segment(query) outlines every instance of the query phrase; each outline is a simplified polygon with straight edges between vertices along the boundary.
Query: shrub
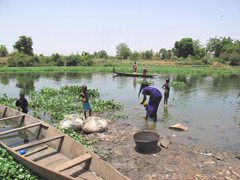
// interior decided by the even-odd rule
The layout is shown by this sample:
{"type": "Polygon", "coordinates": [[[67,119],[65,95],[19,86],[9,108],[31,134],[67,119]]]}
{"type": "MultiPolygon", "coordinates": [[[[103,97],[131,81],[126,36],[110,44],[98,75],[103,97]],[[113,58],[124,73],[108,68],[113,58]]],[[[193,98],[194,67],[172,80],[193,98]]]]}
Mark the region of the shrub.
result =
{"type": "Polygon", "coordinates": [[[75,55],[73,54],[67,57],[66,58],[66,65],[69,66],[77,66],[78,64],[81,60],[81,56],[79,54],[75,55]]]}
{"type": "Polygon", "coordinates": [[[8,66],[11,67],[24,67],[26,66],[31,67],[35,65],[33,64],[39,63],[39,60],[37,56],[30,56],[26,54],[20,53],[18,53],[14,56],[9,58],[8,61],[8,66]]]}
{"type": "Polygon", "coordinates": [[[219,57],[221,59],[225,61],[229,61],[229,54],[225,52],[223,53],[221,53],[219,57]]]}
{"type": "Polygon", "coordinates": [[[9,54],[8,53],[7,49],[5,45],[0,45],[0,57],[5,57],[9,54]]]}
{"type": "Polygon", "coordinates": [[[202,58],[202,63],[206,65],[208,64],[208,59],[206,58],[202,58]]]}
{"type": "Polygon", "coordinates": [[[230,54],[229,57],[230,65],[236,66],[240,65],[240,54],[236,52],[234,52],[230,54]]]}

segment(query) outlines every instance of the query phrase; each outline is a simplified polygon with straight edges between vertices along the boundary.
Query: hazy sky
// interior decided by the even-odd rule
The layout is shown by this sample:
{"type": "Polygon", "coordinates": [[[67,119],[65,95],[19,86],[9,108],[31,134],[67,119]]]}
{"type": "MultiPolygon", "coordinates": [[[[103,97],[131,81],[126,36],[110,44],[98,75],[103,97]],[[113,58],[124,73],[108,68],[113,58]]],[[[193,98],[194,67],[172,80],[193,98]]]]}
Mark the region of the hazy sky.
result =
{"type": "Polygon", "coordinates": [[[13,50],[13,46],[22,34],[33,39],[33,49],[35,54],[39,54],[50,55],[54,53],[58,53],[62,55],[68,55],[84,51],[92,53],[95,51],[105,50],[109,55],[116,55],[116,46],[121,43],[126,43],[132,51],[141,51],[152,50],[156,52],[162,48],[171,49],[175,42],[187,37],[197,40],[199,39],[202,45],[206,44],[206,40],[216,37],[229,37],[240,40],[240,0],[117,0],[33,0],[0,0],[0,45],[5,45],[10,53],[13,50]]]}

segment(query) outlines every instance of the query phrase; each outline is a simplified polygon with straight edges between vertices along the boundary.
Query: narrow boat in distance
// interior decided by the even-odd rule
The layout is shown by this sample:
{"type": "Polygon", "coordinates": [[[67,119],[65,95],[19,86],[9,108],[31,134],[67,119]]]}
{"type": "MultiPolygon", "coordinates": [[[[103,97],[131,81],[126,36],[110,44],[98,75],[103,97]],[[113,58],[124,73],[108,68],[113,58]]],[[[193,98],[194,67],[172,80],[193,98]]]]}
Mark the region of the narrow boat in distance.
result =
{"type": "Polygon", "coordinates": [[[80,180],[84,179],[93,180],[100,180],[104,179],[115,180],[131,180],[118,171],[111,165],[105,161],[104,161],[97,155],[84,146],[57,129],[46,123],[38,119],[14,109],[1,104],[0,105],[0,124],[7,128],[0,128],[0,137],[1,135],[0,147],[4,148],[13,156],[15,160],[26,166],[41,177],[48,180],[80,180]],[[20,142],[11,144],[14,140],[13,138],[19,139],[16,134],[20,132],[24,132],[31,141],[20,142]],[[22,150],[25,154],[17,153],[22,150]]]}
{"type": "Polygon", "coordinates": [[[124,76],[139,77],[148,78],[152,78],[157,75],[144,74],[134,73],[126,73],[116,72],[114,68],[113,70],[113,73],[117,74],[115,75],[124,76]]]}

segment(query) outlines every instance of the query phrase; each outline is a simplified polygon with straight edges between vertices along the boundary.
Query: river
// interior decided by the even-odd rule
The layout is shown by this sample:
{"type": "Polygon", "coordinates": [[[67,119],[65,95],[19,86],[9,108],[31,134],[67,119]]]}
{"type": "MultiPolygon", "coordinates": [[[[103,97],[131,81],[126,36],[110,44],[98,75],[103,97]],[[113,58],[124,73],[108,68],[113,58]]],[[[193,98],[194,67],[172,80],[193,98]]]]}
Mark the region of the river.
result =
{"type": "MultiPolygon", "coordinates": [[[[5,93],[9,97],[18,97],[21,90],[26,91],[26,99],[30,91],[38,91],[44,87],[49,87],[57,89],[65,85],[81,85],[86,84],[91,89],[98,89],[100,93],[100,98],[105,100],[112,99],[123,104],[123,112],[127,114],[128,118],[118,120],[122,123],[126,123],[141,129],[149,129],[158,132],[161,136],[174,138],[177,141],[188,144],[196,144],[204,146],[210,149],[215,148],[220,148],[224,150],[240,149],[240,128],[237,128],[240,114],[236,111],[240,109],[240,75],[218,74],[159,74],[154,78],[148,78],[147,80],[154,84],[152,86],[158,88],[163,93],[162,85],[164,84],[167,77],[172,81],[178,81],[185,82],[186,86],[182,88],[177,88],[171,87],[169,101],[170,107],[159,107],[157,122],[144,120],[145,108],[139,103],[143,95],[138,96],[140,86],[139,82],[142,78],[115,76],[111,74],[62,73],[40,72],[42,73],[2,73],[0,76],[0,97],[5,93]],[[177,131],[168,128],[168,126],[180,123],[185,126],[189,127],[189,131],[177,131]],[[134,107],[140,107],[140,109],[134,109],[134,107]]],[[[162,100],[160,104],[163,104],[163,98],[162,100]]]]}

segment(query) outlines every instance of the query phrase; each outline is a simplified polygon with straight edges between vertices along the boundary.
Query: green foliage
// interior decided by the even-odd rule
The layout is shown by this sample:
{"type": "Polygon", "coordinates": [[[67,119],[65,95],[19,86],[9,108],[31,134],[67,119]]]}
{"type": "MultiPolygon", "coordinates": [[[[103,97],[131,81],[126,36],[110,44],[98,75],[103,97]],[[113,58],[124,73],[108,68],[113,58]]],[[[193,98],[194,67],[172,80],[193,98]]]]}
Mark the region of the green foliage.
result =
{"type": "Polygon", "coordinates": [[[137,60],[139,57],[139,53],[137,51],[133,51],[135,52],[131,53],[130,58],[132,60],[137,60]]]}
{"type": "Polygon", "coordinates": [[[195,41],[194,39],[193,41],[193,45],[194,49],[195,59],[200,60],[198,59],[202,59],[205,55],[205,51],[206,52],[205,48],[201,47],[203,46],[201,45],[199,40],[195,41]]]}
{"type": "Polygon", "coordinates": [[[207,65],[208,63],[208,59],[207,58],[203,58],[202,61],[203,64],[207,65]]]}
{"type": "Polygon", "coordinates": [[[179,88],[184,87],[187,85],[183,82],[178,81],[174,81],[170,83],[170,86],[172,87],[179,88]]]}
{"type": "Polygon", "coordinates": [[[63,56],[60,56],[57,52],[56,54],[52,54],[48,61],[54,63],[54,65],[59,66],[63,66],[64,64],[64,60],[63,56]]]}
{"type": "Polygon", "coordinates": [[[0,57],[5,57],[9,54],[8,53],[7,49],[5,45],[0,45],[0,57]]]}
{"type": "Polygon", "coordinates": [[[130,55],[131,54],[131,50],[130,49],[126,43],[120,43],[120,44],[116,46],[117,54],[117,56],[124,58],[122,59],[127,59],[130,55]]]}
{"type": "MultiPolygon", "coordinates": [[[[153,86],[154,85],[154,81],[149,80],[146,82],[150,85],[148,86],[153,86]]],[[[145,81],[143,80],[137,80],[138,85],[139,84],[141,84],[145,81]]]]}
{"type": "Polygon", "coordinates": [[[81,61],[79,63],[80,66],[92,66],[93,64],[93,60],[92,62],[93,58],[93,55],[90,54],[86,52],[83,52],[82,55],[81,61]]]}
{"type": "Polygon", "coordinates": [[[153,55],[153,53],[152,49],[149,51],[147,51],[143,52],[142,57],[142,59],[148,59],[146,60],[152,59],[153,55]]]}
{"type": "Polygon", "coordinates": [[[93,111],[102,113],[108,110],[108,111],[111,110],[109,111],[114,110],[120,110],[122,106],[120,103],[114,102],[114,100],[113,99],[109,100],[104,100],[98,99],[94,98],[96,99],[92,99],[91,104],[93,107],[92,106],[93,111]]]}
{"type": "Polygon", "coordinates": [[[207,44],[207,50],[209,51],[213,51],[215,53],[215,57],[220,57],[218,56],[222,55],[220,54],[226,52],[224,53],[230,54],[234,52],[240,53],[240,41],[238,40],[234,40],[229,37],[227,38],[225,37],[221,38],[223,37],[218,38],[216,37],[214,38],[210,38],[210,39],[207,44]]]}
{"type": "MultiPolygon", "coordinates": [[[[78,99],[79,94],[82,92],[82,86],[63,86],[58,90],[51,88],[46,87],[42,89],[38,92],[32,91],[30,94],[29,104],[29,108],[33,111],[34,116],[41,119],[44,119],[44,117],[49,117],[52,122],[58,121],[63,119],[65,115],[70,114],[74,112],[83,113],[83,109],[82,102],[79,102],[78,99]]],[[[120,110],[122,106],[118,103],[114,102],[114,100],[109,100],[105,101],[105,100],[98,99],[99,93],[97,89],[88,89],[88,93],[93,111],[100,113],[116,111],[120,110]]]]}
{"type": "Polygon", "coordinates": [[[190,55],[194,56],[194,51],[193,42],[192,38],[184,38],[182,39],[180,40],[182,41],[176,41],[174,46],[176,50],[176,54],[178,57],[182,57],[186,58],[190,55]]]}
{"type": "Polygon", "coordinates": [[[66,65],[69,66],[77,66],[78,64],[81,60],[81,57],[78,53],[77,55],[71,54],[70,56],[66,57],[66,65]]]}
{"type": "Polygon", "coordinates": [[[26,67],[24,66],[33,67],[37,62],[38,64],[39,60],[37,56],[30,56],[26,54],[22,53],[17,53],[15,56],[8,58],[8,66],[11,67],[26,67]]]}
{"type": "Polygon", "coordinates": [[[104,50],[102,50],[98,52],[98,57],[101,58],[107,59],[108,57],[107,52],[104,50]]]}
{"type": "Polygon", "coordinates": [[[220,54],[219,58],[224,61],[229,61],[229,54],[225,52],[224,52],[220,54]]]}
{"type": "Polygon", "coordinates": [[[239,66],[240,64],[240,54],[236,52],[234,52],[230,54],[229,57],[230,65],[237,66],[239,66]]]}
{"type": "Polygon", "coordinates": [[[93,152],[97,153],[97,151],[94,147],[93,145],[97,143],[96,141],[89,141],[84,137],[83,136],[81,137],[78,133],[73,130],[71,130],[67,128],[59,128],[59,126],[56,126],[55,128],[66,134],[70,137],[83,145],[89,149],[93,152]]]}
{"type": "Polygon", "coordinates": [[[30,56],[33,55],[33,47],[32,49],[33,42],[31,38],[32,37],[27,37],[23,35],[21,36],[20,36],[18,41],[15,44],[14,46],[13,44],[14,50],[15,48],[18,52],[30,55],[30,56]]]}
{"type": "Polygon", "coordinates": [[[3,97],[0,97],[0,104],[3,104],[9,107],[14,108],[15,108],[15,103],[17,99],[18,98],[8,98],[8,97],[5,93],[1,96],[3,97]]]}
{"type": "Polygon", "coordinates": [[[41,178],[28,169],[23,165],[14,160],[12,156],[7,152],[7,150],[0,147],[0,179],[17,179],[15,180],[20,179],[37,180],[43,179],[41,178]]]}
{"type": "Polygon", "coordinates": [[[173,53],[172,50],[166,50],[165,48],[161,48],[163,49],[160,49],[159,53],[159,57],[162,59],[170,59],[171,58],[173,53]]]}
{"type": "Polygon", "coordinates": [[[112,63],[106,63],[102,66],[107,67],[113,67],[116,66],[112,63]]]}

